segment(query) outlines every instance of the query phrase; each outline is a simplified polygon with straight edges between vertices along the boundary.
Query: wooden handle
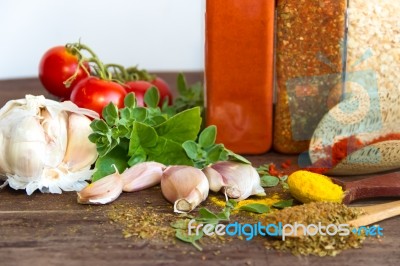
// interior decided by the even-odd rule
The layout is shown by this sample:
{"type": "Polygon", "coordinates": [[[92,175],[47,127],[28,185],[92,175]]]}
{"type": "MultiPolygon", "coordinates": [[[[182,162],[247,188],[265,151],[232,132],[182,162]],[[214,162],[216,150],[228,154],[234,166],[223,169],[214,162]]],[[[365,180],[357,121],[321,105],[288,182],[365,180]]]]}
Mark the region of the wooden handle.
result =
{"type": "Polygon", "coordinates": [[[343,200],[343,203],[348,204],[355,200],[367,198],[382,197],[400,197],[400,172],[395,172],[386,174],[374,176],[369,178],[348,182],[341,182],[346,194],[343,200]]]}
{"type": "Polygon", "coordinates": [[[347,222],[351,225],[357,227],[363,226],[370,225],[375,223],[395,216],[400,215],[400,201],[396,201],[388,203],[375,205],[365,207],[361,207],[366,213],[358,218],[354,220],[347,222]]]}

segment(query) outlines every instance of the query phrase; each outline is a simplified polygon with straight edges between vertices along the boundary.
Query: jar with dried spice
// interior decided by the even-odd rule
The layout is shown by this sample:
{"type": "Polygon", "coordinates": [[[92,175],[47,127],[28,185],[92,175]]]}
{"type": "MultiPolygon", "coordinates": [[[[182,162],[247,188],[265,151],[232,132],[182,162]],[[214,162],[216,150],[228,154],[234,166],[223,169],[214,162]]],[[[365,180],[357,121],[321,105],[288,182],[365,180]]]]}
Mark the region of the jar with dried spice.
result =
{"type": "Polygon", "coordinates": [[[345,23],[347,0],[277,0],[276,48],[276,76],[277,98],[275,109],[274,139],[273,143],[275,150],[284,153],[296,154],[307,150],[313,132],[321,118],[329,109],[335,105],[340,97],[343,79],[344,57],[345,23]]]}
{"type": "Polygon", "coordinates": [[[206,37],[205,56],[206,112],[207,124],[218,125],[217,141],[223,143],[230,149],[237,153],[252,154],[263,153],[270,149],[272,142],[272,116],[273,72],[274,14],[275,0],[230,0],[222,1],[208,0],[206,4],[206,37]]]}

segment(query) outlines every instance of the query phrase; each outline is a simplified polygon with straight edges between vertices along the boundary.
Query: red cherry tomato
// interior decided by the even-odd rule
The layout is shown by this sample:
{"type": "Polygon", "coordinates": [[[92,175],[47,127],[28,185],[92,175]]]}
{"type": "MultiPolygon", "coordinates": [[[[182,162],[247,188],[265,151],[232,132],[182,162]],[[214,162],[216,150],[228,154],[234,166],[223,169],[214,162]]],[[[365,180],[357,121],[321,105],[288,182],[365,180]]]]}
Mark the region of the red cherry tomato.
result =
{"type": "Polygon", "coordinates": [[[170,106],[172,103],[172,95],[171,90],[169,86],[162,78],[158,77],[156,77],[151,83],[157,87],[160,93],[160,97],[161,101],[160,102],[160,106],[161,106],[165,98],[168,97],[168,102],[170,106]]]}
{"type": "MultiPolygon", "coordinates": [[[[77,56],[71,53],[63,46],[57,46],[50,49],[43,55],[39,64],[39,78],[41,82],[47,91],[56,96],[60,97],[64,99],[69,99],[72,90],[77,83],[82,80],[88,77],[88,73],[81,67],[78,65],[79,60],[77,56]],[[63,82],[69,78],[74,74],[78,67],[79,69],[76,77],[69,87],[66,87],[63,82]]],[[[84,64],[87,70],[89,71],[89,65],[86,61],[84,64]]]]}
{"type": "Polygon", "coordinates": [[[127,93],[124,87],[117,83],[110,81],[100,79],[96,77],[88,77],[77,84],[73,89],[71,95],[71,101],[80,107],[90,109],[95,111],[101,115],[103,108],[111,102],[112,102],[119,108],[123,108],[124,104],[124,98],[127,93]]]}
{"type": "Polygon", "coordinates": [[[138,81],[132,81],[126,82],[127,88],[125,88],[128,93],[132,91],[135,95],[137,101],[137,105],[141,107],[145,106],[144,105],[144,96],[146,92],[150,87],[154,86],[155,85],[151,83],[146,81],[140,80],[136,80],[138,81]]]}

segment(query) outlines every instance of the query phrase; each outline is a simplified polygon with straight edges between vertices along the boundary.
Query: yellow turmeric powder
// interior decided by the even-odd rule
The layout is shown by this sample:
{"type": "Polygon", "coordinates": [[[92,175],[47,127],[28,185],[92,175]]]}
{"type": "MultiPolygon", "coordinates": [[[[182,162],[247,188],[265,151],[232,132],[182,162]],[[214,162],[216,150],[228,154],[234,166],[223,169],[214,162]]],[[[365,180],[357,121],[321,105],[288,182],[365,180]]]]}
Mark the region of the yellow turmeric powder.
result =
{"type": "MultiPolygon", "coordinates": [[[[257,203],[266,205],[270,206],[280,201],[281,201],[281,199],[277,193],[276,193],[269,197],[264,197],[266,196],[260,197],[255,197],[250,199],[242,200],[238,202],[236,208],[231,212],[233,213],[238,212],[238,210],[241,206],[245,206],[245,205],[257,203]]],[[[219,207],[224,207],[226,203],[225,200],[219,199],[218,197],[214,196],[209,196],[210,201],[215,205],[219,207]]]]}
{"type": "Polygon", "coordinates": [[[330,202],[337,202],[341,203],[344,196],[344,193],[342,187],[333,183],[333,181],[328,177],[323,175],[302,170],[293,173],[289,176],[287,181],[291,195],[298,200],[304,203],[325,201],[330,202]]]}

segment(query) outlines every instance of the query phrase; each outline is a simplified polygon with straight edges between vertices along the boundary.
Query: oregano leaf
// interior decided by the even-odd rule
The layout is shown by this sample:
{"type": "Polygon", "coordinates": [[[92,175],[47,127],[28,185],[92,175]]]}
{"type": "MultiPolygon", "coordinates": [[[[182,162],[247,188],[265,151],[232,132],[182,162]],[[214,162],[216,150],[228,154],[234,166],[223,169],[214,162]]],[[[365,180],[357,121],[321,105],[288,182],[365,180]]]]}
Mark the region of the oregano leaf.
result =
{"type": "Polygon", "coordinates": [[[124,99],[124,106],[129,108],[133,108],[136,107],[136,98],[134,94],[134,93],[131,92],[127,94],[124,99]]]}
{"type": "Polygon", "coordinates": [[[144,101],[147,106],[152,108],[156,108],[159,102],[160,98],[159,92],[157,88],[155,86],[151,86],[146,92],[144,96],[144,101]]]}
{"type": "Polygon", "coordinates": [[[249,204],[241,206],[239,209],[239,210],[251,212],[261,214],[269,212],[270,210],[269,206],[268,206],[264,204],[256,203],[252,203],[254,204],[249,204]]]}
{"type": "Polygon", "coordinates": [[[207,148],[215,144],[216,137],[217,133],[217,129],[215,125],[210,125],[212,126],[209,126],[202,131],[199,136],[199,143],[201,147],[206,148],[207,148]]]}

